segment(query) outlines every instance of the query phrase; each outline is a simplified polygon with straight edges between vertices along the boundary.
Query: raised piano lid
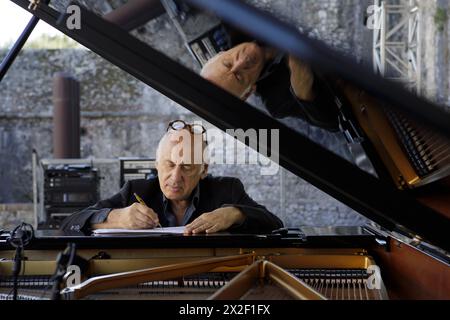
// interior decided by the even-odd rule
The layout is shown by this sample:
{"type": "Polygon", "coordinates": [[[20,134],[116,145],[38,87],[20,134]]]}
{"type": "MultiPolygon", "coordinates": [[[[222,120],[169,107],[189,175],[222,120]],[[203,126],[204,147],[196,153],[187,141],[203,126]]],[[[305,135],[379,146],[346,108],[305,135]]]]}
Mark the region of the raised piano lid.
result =
{"type": "MultiPolygon", "coordinates": [[[[376,178],[310,140],[291,128],[243,102],[203,79],[198,75],[133,37],[125,31],[83,8],[81,13],[82,29],[67,30],[64,15],[42,3],[32,13],[93,51],[222,130],[237,128],[265,128],[280,129],[279,160],[280,165],[359,212],[388,230],[405,232],[413,237],[419,237],[449,252],[450,248],[450,218],[436,209],[440,207],[449,208],[445,198],[436,204],[432,208],[409,193],[400,191],[390,183],[376,178]],[[306,150],[300,153],[295,150],[306,150]]],[[[450,115],[438,107],[409,93],[398,86],[377,76],[316,40],[312,40],[299,33],[297,29],[282,22],[273,17],[239,1],[231,0],[212,1],[206,0],[189,0],[189,2],[215,12],[218,16],[270,44],[300,57],[322,71],[331,73],[354,84],[399,110],[419,119],[445,136],[450,137],[450,115]]],[[[29,0],[11,0],[27,10],[29,0]]]]}

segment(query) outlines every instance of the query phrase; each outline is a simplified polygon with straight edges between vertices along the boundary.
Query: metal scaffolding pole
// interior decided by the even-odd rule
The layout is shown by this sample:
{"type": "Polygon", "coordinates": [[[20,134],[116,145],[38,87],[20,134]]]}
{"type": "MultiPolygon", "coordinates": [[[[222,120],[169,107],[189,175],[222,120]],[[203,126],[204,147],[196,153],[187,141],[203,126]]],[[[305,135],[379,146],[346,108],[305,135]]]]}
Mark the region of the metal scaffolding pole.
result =
{"type": "Polygon", "coordinates": [[[420,24],[421,22],[420,11],[416,0],[374,0],[375,9],[375,21],[373,50],[373,59],[374,71],[391,80],[397,81],[404,84],[408,88],[418,94],[421,92],[421,45],[420,24]]]}

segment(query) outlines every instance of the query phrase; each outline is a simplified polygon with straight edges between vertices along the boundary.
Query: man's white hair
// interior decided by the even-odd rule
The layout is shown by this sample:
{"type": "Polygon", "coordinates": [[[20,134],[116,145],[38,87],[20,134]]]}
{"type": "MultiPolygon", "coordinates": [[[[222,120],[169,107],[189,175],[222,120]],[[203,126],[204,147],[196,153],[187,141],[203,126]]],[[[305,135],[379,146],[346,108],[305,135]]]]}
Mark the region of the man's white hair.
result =
{"type": "Polygon", "coordinates": [[[202,68],[200,72],[200,75],[204,78],[208,78],[208,73],[210,65],[225,51],[221,51],[213,57],[209,59],[206,63],[202,68]]]}
{"type": "Polygon", "coordinates": [[[163,144],[167,138],[167,137],[169,133],[170,132],[166,132],[161,138],[159,141],[156,151],[156,156],[155,154],[156,161],[158,161],[160,157],[160,150],[163,144]]]}

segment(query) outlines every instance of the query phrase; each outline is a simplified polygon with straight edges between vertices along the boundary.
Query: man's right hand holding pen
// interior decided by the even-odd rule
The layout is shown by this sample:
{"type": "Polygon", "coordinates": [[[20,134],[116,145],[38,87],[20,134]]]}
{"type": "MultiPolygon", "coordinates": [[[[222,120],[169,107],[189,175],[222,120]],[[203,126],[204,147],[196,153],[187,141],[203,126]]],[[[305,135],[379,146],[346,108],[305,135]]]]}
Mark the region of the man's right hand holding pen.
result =
{"type": "Polygon", "coordinates": [[[158,226],[159,222],[158,215],[150,208],[145,205],[136,202],[129,206],[125,208],[119,209],[113,209],[109,214],[105,222],[100,224],[96,224],[92,226],[95,229],[152,229],[158,226]]]}

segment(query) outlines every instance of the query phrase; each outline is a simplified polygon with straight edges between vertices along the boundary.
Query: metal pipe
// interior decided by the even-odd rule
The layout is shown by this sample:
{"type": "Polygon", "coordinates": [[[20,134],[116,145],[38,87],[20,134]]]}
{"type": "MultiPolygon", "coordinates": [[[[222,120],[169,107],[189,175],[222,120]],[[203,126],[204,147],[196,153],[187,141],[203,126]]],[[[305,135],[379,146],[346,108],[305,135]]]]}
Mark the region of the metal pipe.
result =
{"type": "Polygon", "coordinates": [[[33,15],[25,28],[22,33],[8,53],[6,57],[3,60],[0,66],[0,82],[1,82],[20,52],[40,19],[33,15]]]}
{"type": "Polygon", "coordinates": [[[37,229],[38,227],[38,195],[37,176],[37,172],[38,166],[37,161],[38,163],[37,156],[37,152],[34,148],[32,151],[32,177],[33,197],[33,208],[34,222],[33,227],[37,229]]]}
{"type": "Polygon", "coordinates": [[[165,12],[164,8],[159,0],[136,0],[128,2],[124,5],[105,15],[104,19],[118,25],[122,28],[128,31],[131,31],[145,24],[149,21],[159,16],[165,12]]]}
{"type": "Polygon", "coordinates": [[[69,74],[61,72],[54,75],[53,86],[53,92],[54,114],[53,123],[54,127],[53,134],[53,153],[55,158],[80,158],[80,89],[79,82],[69,74]]]}

